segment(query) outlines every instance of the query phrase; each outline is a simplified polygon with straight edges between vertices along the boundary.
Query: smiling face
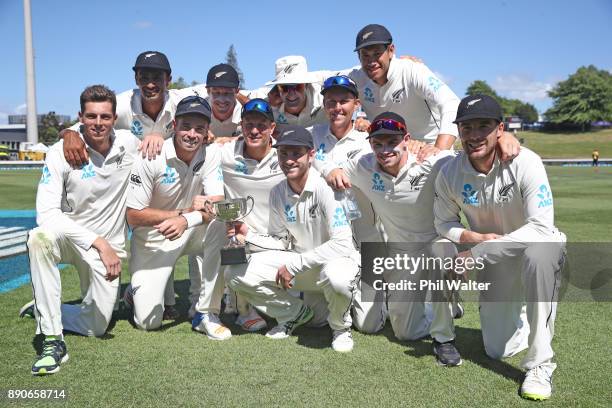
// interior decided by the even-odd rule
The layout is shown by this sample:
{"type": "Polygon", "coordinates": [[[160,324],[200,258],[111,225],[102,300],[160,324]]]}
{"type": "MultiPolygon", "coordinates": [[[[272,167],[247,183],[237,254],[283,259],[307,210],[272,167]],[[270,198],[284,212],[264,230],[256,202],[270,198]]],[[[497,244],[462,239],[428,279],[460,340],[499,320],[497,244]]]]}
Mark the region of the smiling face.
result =
{"type": "Polygon", "coordinates": [[[492,161],[495,155],[495,150],[498,139],[503,133],[504,124],[492,119],[473,119],[458,123],[458,128],[463,148],[469,159],[473,163],[492,161]]]}
{"type": "Polygon", "coordinates": [[[85,102],[83,112],[79,112],[79,119],[84,127],[84,136],[89,145],[96,146],[106,142],[109,137],[116,119],[116,115],[113,111],[113,107],[112,103],[108,101],[102,102],[85,102]]]}
{"type": "Polygon", "coordinates": [[[299,115],[306,105],[306,84],[285,84],[277,86],[279,90],[282,101],[284,104],[284,108],[286,112],[296,116],[299,115]]]}
{"type": "Polygon", "coordinates": [[[178,157],[184,154],[189,156],[195,153],[200,147],[207,136],[209,124],[208,120],[205,116],[197,114],[187,114],[176,117],[174,124],[175,133],[174,142],[178,157]]]}
{"type": "Polygon", "coordinates": [[[370,79],[379,85],[384,85],[387,81],[387,75],[392,57],[394,53],[394,45],[375,44],[360,49],[358,53],[362,68],[370,79]]]}
{"type": "Polygon", "coordinates": [[[378,163],[383,170],[388,173],[396,176],[405,161],[407,156],[406,143],[409,139],[409,134],[405,135],[384,135],[376,136],[370,139],[370,144],[378,163]]]}
{"type": "Polygon", "coordinates": [[[207,87],[207,91],[210,97],[212,112],[218,118],[224,120],[232,114],[237,101],[235,99],[239,89],[226,87],[207,87]]]}
{"type": "Polygon", "coordinates": [[[275,123],[266,118],[263,114],[252,112],[245,113],[242,119],[241,126],[244,137],[245,143],[248,149],[258,149],[263,148],[267,149],[270,145],[271,137],[275,127],[275,123]]]}
{"type": "Polygon", "coordinates": [[[341,88],[336,88],[328,89],[325,93],[323,102],[326,114],[332,129],[345,129],[352,126],[352,118],[355,111],[359,106],[359,100],[350,92],[341,88]]]}
{"type": "Polygon", "coordinates": [[[293,181],[297,182],[304,181],[307,177],[311,162],[313,161],[315,152],[314,149],[309,149],[303,146],[279,146],[277,149],[280,167],[283,172],[289,181],[293,181]]]}
{"type": "Polygon", "coordinates": [[[171,80],[171,76],[165,71],[157,69],[138,69],[135,75],[136,83],[141,91],[141,95],[144,102],[154,102],[163,101],[169,84],[171,80]]]}

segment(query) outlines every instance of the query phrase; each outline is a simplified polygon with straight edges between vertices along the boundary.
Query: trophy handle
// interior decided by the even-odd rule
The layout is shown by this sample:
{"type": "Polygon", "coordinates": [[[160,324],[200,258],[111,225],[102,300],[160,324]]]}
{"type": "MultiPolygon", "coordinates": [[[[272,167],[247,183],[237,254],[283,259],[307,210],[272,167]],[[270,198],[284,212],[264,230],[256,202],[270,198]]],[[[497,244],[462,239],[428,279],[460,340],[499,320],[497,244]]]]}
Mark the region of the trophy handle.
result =
{"type": "Polygon", "coordinates": [[[254,207],[254,198],[250,195],[246,197],[246,205],[247,211],[241,217],[234,221],[237,221],[243,219],[251,213],[254,207]],[[250,210],[249,207],[249,200],[251,204],[250,210]]]}

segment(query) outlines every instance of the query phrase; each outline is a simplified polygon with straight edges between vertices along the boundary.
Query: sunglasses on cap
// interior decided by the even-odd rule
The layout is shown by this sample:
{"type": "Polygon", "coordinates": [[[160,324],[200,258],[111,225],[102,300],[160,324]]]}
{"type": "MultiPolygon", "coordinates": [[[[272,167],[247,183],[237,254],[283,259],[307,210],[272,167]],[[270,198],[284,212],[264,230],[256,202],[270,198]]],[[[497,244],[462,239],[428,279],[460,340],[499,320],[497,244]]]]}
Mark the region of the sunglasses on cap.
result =
{"type": "Polygon", "coordinates": [[[381,129],[406,132],[407,131],[406,126],[402,123],[392,119],[379,119],[370,124],[368,129],[368,133],[373,133],[381,129]]]}
{"type": "Polygon", "coordinates": [[[243,115],[249,112],[256,112],[264,114],[266,117],[273,118],[273,114],[272,110],[270,106],[266,101],[262,99],[257,98],[250,100],[244,104],[242,111],[242,115],[243,115]]]}
{"type": "Polygon", "coordinates": [[[305,89],[305,85],[306,84],[303,83],[299,84],[279,84],[277,85],[280,92],[287,93],[291,90],[296,90],[294,91],[300,92],[304,90],[305,89]]]}
{"type": "Polygon", "coordinates": [[[354,82],[348,77],[343,75],[340,75],[336,76],[330,77],[326,79],[323,85],[323,89],[327,89],[334,86],[339,86],[352,87],[356,86],[354,82]]]}

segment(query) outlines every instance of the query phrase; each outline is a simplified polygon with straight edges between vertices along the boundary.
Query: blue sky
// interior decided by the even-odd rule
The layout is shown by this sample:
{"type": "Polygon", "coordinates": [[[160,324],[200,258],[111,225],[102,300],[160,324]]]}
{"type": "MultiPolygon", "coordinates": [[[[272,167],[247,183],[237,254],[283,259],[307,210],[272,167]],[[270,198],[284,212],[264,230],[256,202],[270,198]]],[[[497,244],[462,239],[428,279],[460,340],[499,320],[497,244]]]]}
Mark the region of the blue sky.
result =
{"type": "MultiPolygon", "coordinates": [[[[418,56],[462,98],[467,86],[475,79],[485,80],[501,95],[531,102],[542,112],[552,104],[545,91],[581,66],[592,64],[601,69],[612,70],[612,0],[508,0],[366,1],[336,2],[311,0],[307,2],[249,1],[120,1],[32,0],[38,112],[54,111],[74,117],[78,111],[78,96],[86,85],[104,83],[119,92],[135,86],[131,66],[139,52],[152,49],[167,53],[175,76],[202,82],[211,65],[224,61],[227,48],[234,43],[247,88],[256,88],[273,77],[275,59],[285,55],[298,54],[307,57],[310,70],[346,68],[359,63],[353,51],[356,32],[367,23],[384,24],[392,33],[398,54],[418,56]]],[[[0,79],[0,123],[7,123],[6,114],[25,112],[23,5],[21,0],[0,0],[0,29],[2,64],[0,79]]]]}

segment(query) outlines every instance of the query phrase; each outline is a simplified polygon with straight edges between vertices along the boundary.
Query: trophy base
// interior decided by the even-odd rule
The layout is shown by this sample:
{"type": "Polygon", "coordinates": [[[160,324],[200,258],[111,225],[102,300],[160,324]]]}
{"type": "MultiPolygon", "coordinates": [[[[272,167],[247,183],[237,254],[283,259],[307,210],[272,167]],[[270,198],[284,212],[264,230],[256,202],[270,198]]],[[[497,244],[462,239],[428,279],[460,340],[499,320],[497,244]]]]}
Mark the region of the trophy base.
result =
{"type": "Polygon", "coordinates": [[[221,249],[221,265],[231,265],[244,264],[248,263],[246,255],[246,251],[244,246],[239,247],[233,247],[225,248],[221,249]]]}

